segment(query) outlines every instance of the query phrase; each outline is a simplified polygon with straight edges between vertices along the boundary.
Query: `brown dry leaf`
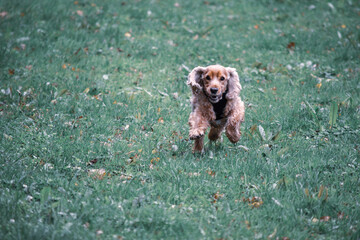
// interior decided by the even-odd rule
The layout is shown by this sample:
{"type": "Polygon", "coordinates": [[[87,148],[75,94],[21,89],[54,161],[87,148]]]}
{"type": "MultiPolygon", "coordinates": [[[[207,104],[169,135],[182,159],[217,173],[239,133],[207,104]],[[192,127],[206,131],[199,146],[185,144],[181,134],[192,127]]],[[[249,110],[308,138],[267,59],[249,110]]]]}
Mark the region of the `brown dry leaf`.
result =
{"type": "Polygon", "coordinates": [[[99,95],[94,95],[93,98],[95,98],[97,100],[102,101],[101,94],[97,94],[99,95]]]}
{"type": "Polygon", "coordinates": [[[322,85],[321,81],[320,83],[316,84],[316,88],[320,89],[322,85]]]}
{"type": "Polygon", "coordinates": [[[290,42],[287,46],[288,49],[293,51],[295,48],[295,42],[290,42]]]}
{"type": "Polygon", "coordinates": [[[247,229],[250,230],[251,228],[250,222],[246,220],[245,219],[245,224],[247,229]]]}
{"type": "Polygon", "coordinates": [[[321,223],[322,222],[326,222],[330,221],[331,217],[329,216],[324,216],[320,218],[321,223]]]}
{"type": "Polygon", "coordinates": [[[253,134],[254,134],[254,133],[257,129],[257,125],[256,124],[254,125],[250,128],[250,133],[253,134]]]}
{"type": "Polygon", "coordinates": [[[151,159],[151,164],[157,165],[155,164],[160,161],[160,158],[158,157],[151,159]]]}
{"type": "Polygon", "coordinates": [[[9,76],[10,75],[14,75],[15,71],[14,69],[8,69],[9,76]]]}
{"type": "Polygon", "coordinates": [[[213,171],[209,169],[209,170],[206,171],[206,174],[207,172],[210,176],[215,177],[215,171],[213,171]]]}
{"type": "Polygon", "coordinates": [[[250,202],[249,206],[251,206],[253,208],[259,208],[263,203],[262,199],[260,198],[262,197],[253,197],[250,202]]]}
{"type": "Polygon", "coordinates": [[[159,123],[164,123],[163,117],[160,117],[158,120],[159,123]]]}
{"type": "Polygon", "coordinates": [[[132,178],[132,176],[130,175],[124,175],[123,173],[120,177],[121,180],[131,180],[132,178]]]}
{"type": "Polygon", "coordinates": [[[97,179],[101,180],[105,177],[106,173],[105,169],[90,169],[88,172],[88,176],[92,177],[93,179],[97,179]]]}
{"type": "Polygon", "coordinates": [[[309,189],[307,188],[305,188],[305,194],[308,198],[310,196],[309,191],[309,189]]]}
{"type": "Polygon", "coordinates": [[[97,163],[98,161],[96,158],[92,160],[91,160],[86,164],[88,165],[92,165],[97,163]]]}
{"type": "Polygon", "coordinates": [[[219,191],[217,192],[213,195],[213,197],[216,201],[217,200],[225,196],[223,195],[225,194],[220,194],[219,191]]]}
{"type": "Polygon", "coordinates": [[[78,10],[76,11],[77,15],[78,15],[82,17],[84,15],[82,10],[78,10]]]}
{"type": "Polygon", "coordinates": [[[344,213],[342,212],[338,212],[337,216],[339,220],[343,219],[344,217],[344,213]]]}
{"type": "Polygon", "coordinates": [[[64,69],[68,68],[67,67],[66,64],[63,64],[62,67],[64,69]]]}
{"type": "Polygon", "coordinates": [[[323,185],[321,185],[319,190],[318,197],[319,199],[321,197],[325,188],[323,185]]]}
{"type": "Polygon", "coordinates": [[[312,221],[312,223],[317,223],[319,220],[316,218],[314,218],[310,221],[312,221]]]}

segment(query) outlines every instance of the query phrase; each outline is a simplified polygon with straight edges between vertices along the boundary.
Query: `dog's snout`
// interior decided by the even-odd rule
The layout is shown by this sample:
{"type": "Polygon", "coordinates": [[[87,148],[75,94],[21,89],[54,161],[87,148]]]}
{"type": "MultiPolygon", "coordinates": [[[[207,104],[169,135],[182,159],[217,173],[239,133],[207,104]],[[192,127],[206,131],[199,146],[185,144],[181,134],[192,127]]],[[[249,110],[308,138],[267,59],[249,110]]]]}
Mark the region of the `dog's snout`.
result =
{"type": "Polygon", "coordinates": [[[210,90],[212,94],[216,94],[218,92],[218,88],[210,88],[210,90]]]}

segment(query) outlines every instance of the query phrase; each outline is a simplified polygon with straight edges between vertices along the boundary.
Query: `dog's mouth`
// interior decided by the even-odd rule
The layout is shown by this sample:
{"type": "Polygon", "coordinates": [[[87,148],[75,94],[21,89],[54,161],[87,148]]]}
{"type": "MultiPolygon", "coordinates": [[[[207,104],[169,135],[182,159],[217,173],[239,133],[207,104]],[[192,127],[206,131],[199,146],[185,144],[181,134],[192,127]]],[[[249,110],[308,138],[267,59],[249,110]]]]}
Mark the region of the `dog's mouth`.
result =
{"type": "Polygon", "coordinates": [[[215,103],[219,102],[222,98],[222,94],[217,95],[213,94],[211,95],[209,95],[208,98],[211,103],[215,103]]]}

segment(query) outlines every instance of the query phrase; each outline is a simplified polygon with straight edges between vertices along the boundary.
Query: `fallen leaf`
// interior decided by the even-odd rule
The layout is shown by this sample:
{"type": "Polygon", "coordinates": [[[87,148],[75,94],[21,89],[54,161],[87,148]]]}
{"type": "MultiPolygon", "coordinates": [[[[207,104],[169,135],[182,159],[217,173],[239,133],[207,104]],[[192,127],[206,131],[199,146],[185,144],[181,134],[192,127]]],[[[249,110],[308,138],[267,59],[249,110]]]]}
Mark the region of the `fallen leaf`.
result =
{"type": "Polygon", "coordinates": [[[316,88],[320,89],[322,85],[321,81],[320,83],[316,84],[316,88]]]}
{"type": "Polygon", "coordinates": [[[253,125],[250,129],[250,133],[252,134],[256,131],[257,127],[256,123],[255,125],[253,125]]]}
{"type": "Polygon", "coordinates": [[[325,187],[322,185],[321,184],[320,189],[318,194],[318,198],[320,198],[321,197],[325,187]]]}
{"type": "Polygon", "coordinates": [[[238,148],[241,149],[242,149],[247,152],[248,150],[249,152],[249,148],[243,145],[239,145],[238,148]]]}
{"type": "Polygon", "coordinates": [[[2,12],[0,12],[0,16],[3,18],[7,16],[8,12],[4,11],[2,12]]]}
{"type": "Polygon", "coordinates": [[[68,68],[67,67],[66,64],[63,64],[62,67],[64,69],[68,68]]]}
{"type": "Polygon", "coordinates": [[[264,140],[265,142],[266,138],[266,135],[264,129],[260,124],[258,127],[258,128],[260,135],[263,141],[264,140]]]}
{"type": "Polygon", "coordinates": [[[337,216],[339,220],[343,219],[344,217],[344,213],[342,212],[338,212],[337,216]]]}
{"type": "Polygon", "coordinates": [[[77,10],[76,13],[80,16],[82,17],[83,15],[83,11],[81,10],[77,10]]]}
{"type": "Polygon", "coordinates": [[[210,176],[215,177],[215,171],[213,171],[209,169],[210,170],[206,170],[206,174],[207,172],[210,176]]]}
{"type": "Polygon", "coordinates": [[[313,218],[311,221],[314,223],[317,223],[319,220],[317,218],[313,218]]]}
{"type": "Polygon", "coordinates": [[[213,193],[213,197],[216,201],[217,200],[221,198],[224,197],[224,194],[220,194],[219,191],[217,192],[214,194],[213,193]]]}
{"type": "Polygon", "coordinates": [[[267,238],[267,239],[271,239],[275,237],[277,232],[277,228],[275,228],[273,232],[273,233],[270,234],[267,238]]]}
{"type": "Polygon", "coordinates": [[[295,42],[290,42],[287,46],[288,49],[293,51],[295,48],[295,42]]]}
{"type": "Polygon", "coordinates": [[[321,223],[322,222],[326,222],[330,221],[331,217],[329,216],[324,216],[320,218],[321,223]]]}
{"type": "Polygon", "coordinates": [[[262,199],[260,198],[262,197],[253,197],[250,201],[249,207],[250,206],[253,208],[259,208],[263,203],[262,199]]]}
{"type": "Polygon", "coordinates": [[[160,158],[158,157],[151,159],[151,164],[157,165],[155,164],[160,161],[160,158]]]}
{"type": "Polygon", "coordinates": [[[97,179],[102,180],[106,174],[106,173],[105,169],[90,169],[88,172],[88,176],[92,177],[93,179],[97,179]]]}
{"type": "Polygon", "coordinates": [[[15,71],[14,69],[8,69],[9,76],[10,75],[14,75],[15,71]]]}
{"type": "Polygon", "coordinates": [[[250,222],[246,220],[245,219],[245,224],[247,229],[250,230],[251,228],[250,222]]]}

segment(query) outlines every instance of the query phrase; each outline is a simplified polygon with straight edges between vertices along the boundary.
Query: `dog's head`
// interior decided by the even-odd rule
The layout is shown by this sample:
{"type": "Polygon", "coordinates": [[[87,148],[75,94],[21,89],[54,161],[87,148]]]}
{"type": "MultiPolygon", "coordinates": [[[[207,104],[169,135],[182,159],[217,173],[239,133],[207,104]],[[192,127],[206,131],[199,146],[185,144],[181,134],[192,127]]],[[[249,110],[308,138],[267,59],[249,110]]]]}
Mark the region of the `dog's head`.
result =
{"type": "Polygon", "coordinates": [[[221,100],[225,92],[226,99],[230,100],[238,96],[239,93],[242,88],[239,82],[239,78],[235,68],[225,67],[218,65],[212,65],[207,67],[197,67],[192,70],[188,77],[187,84],[191,86],[194,94],[205,94],[205,95],[211,103],[216,103],[221,100]]]}

